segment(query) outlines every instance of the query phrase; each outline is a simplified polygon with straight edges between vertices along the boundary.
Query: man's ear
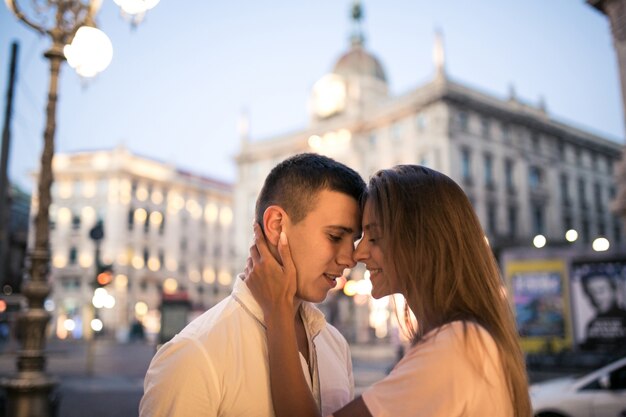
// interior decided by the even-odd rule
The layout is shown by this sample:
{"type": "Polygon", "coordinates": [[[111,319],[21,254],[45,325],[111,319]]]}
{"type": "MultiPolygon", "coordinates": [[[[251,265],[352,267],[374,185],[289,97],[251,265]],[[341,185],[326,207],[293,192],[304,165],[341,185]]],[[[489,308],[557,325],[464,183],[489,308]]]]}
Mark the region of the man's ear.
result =
{"type": "Polygon", "coordinates": [[[285,223],[287,221],[288,217],[287,213],[280,206],[272,205],[267,207],[263,215],[263,228],[268,243],[277,248],[278,245],[280,234],[284,229],[285,223]]]}

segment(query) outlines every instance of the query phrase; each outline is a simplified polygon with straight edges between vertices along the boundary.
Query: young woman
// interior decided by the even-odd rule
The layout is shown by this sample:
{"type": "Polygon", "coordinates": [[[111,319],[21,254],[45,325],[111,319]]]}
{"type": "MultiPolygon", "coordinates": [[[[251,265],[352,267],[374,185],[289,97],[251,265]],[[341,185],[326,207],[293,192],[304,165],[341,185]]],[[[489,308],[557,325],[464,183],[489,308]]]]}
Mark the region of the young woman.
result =
{"type": "MultiPolygon", "coordinates": [[[[529,398],[526,371],[513,316],[502,285],[499,270],[471,204],[460,187],[442,173],[421,166],[402,165],[377,172],[370,180],[367,198],[363,206],[363,236],[354,254],[355,260],[364,263],[370,274],[373,297],[378,298],[395,293],[401,293],[417,322],[411,327],[412,345],[387,377],[365,390],[360,397],[334,413],[334,417],[355,416],[484,416],[529,417],[532,412],[529,398]]],[[[282,265],[273,258],[260,230],[257,226],[245,280],[263,309],[267,331],[272,398],[277,417],[320,416],[302,372],[293,323],[293,298],[297,273],[290,257],[289,244],[283,234],[277,246],[282,265]]]]}

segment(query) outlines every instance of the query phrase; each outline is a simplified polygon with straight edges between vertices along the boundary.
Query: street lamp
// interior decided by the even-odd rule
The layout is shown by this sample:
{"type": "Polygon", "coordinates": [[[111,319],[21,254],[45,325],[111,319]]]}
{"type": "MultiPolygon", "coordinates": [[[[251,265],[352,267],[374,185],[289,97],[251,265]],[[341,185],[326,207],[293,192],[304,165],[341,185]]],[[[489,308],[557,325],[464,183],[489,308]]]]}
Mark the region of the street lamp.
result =
{"type": "Polygon", "coordinates": [[[121,8],[122,14],[130,20],[132,27],[136,27],[140,23],[141,23],[147,11],[153,8],[158,4],[160,0],[114,0],[115,3],[121,8]]]}
{"type": "MultiPolygon", "coordinates": [[[[46,329],[51,315],[44,309],[44,301],[51,291],[47,279],[50,258],[49,247],[49,208],[51,203],[52,165],[56,124],[56,110],[59,73],[66,54],[71,66],[83,77],[92,76],[106,68],[113,54],[107,36],[95,28],[95,18],[103,0],[43,0],[30,2],[29,13],[25,13],[22,8],[26,0],[5,0],[8,8],[16,17],[33,30],[50,38],[52,45],[43,55],[50,61],[50,77],[46,110],[46,120],[37,191],[38,203],[34,220],[34,244],[28,255],[30,266],[27,279],[22,286],[22,291],[28,302],[26,310],[17,318],[17,333],[21,348],[18,352],[17,375],[0,380],[0,386],[4,387],[7,394],[6,415],[28,417],[35,416],[47,417],[53,413],[50,397],[57,383],[55,378],[45,373],[45,356],[44,352],[46,329]],[[84,60],[80,52],[86,42],[82,35],[96,35],[108,52],[108,56],[96,55],[96,63],[84,60]]],[[[88,51],[94,51],[93,46],[87,46],[88,51]]]]}
{"type": "Polygon", "coordinates": [[[546,245],[547,241],[546,237],[544,235],[538,234],[533,239],[533,245],[537,248],[542,248],[546,245]]]}

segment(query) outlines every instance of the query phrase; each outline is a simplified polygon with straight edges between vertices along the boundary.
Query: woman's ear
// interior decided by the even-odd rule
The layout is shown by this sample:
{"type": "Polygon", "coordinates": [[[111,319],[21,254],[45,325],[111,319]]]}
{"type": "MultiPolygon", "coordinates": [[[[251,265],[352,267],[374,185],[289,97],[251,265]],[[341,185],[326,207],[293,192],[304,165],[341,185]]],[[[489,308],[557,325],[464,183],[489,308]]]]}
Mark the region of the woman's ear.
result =
{"type": "Polygon", "coordinates": [[[283,231],[285,223],[288,218],[287,214],[280,206],[274,205],[270,205],[265,211],[263,215],[263,229],[268,243],[277,248],[281,231],[283,231]]]}

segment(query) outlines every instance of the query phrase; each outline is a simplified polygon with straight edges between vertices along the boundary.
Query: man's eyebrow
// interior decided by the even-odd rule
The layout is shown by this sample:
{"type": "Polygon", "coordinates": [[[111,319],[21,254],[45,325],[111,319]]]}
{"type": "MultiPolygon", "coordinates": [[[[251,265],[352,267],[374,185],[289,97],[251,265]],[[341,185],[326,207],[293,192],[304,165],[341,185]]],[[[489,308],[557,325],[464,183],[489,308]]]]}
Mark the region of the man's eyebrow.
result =
{"type": "Polygon", "coordinates": [[[354,229],[353,229],[349,227],[337,225],[331,225],[326,227],[329,229],[331,229],[337,232],[350,233],[355,233],[354,229]]]}

